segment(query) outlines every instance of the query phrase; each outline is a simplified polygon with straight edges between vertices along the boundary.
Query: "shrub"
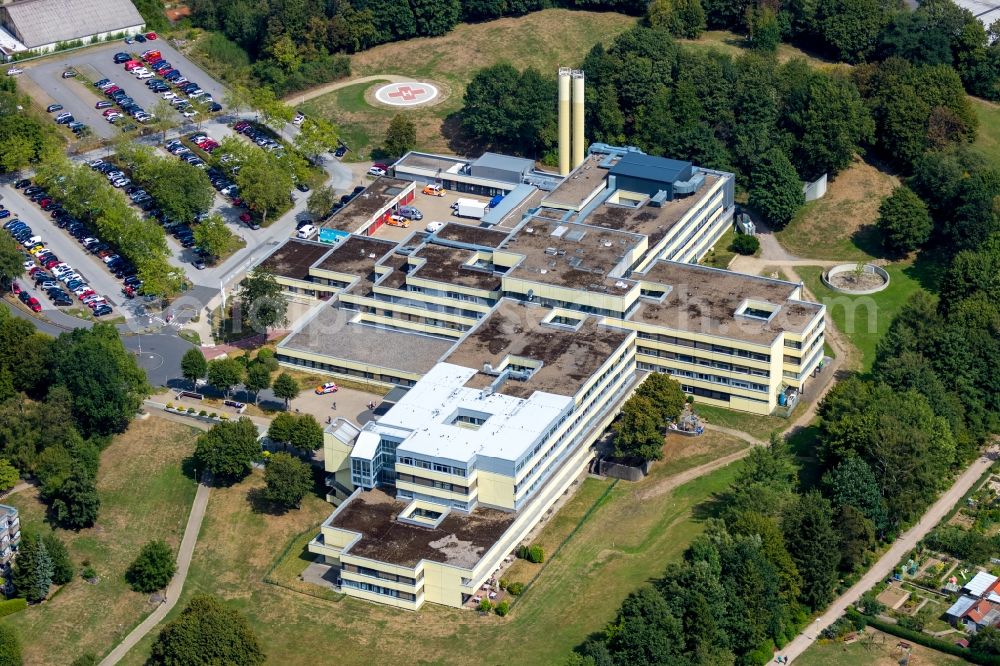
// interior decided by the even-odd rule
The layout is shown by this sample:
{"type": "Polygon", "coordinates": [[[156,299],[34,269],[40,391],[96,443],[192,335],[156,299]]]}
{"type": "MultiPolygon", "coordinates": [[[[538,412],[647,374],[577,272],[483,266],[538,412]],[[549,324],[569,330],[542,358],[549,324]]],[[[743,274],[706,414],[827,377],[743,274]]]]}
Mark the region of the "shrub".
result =
{"type": "Polygon", "coordinates": [[[192,407],[188,407],[187,409],[187,413],[189,414],[193,414],[197,411],[192,407]]]}
{"type": "Polygon", "coordinates": [[[169,410],[175,409],[174,408],[174,406],[172,402],[167,402],[165,408],[169,410]]]}
{"type": "Polygon", "coordinates": [[[499,586],[501,590],[506,590],[508,589],[509,581],[505,578],[501,578],[499,582],[499,586]]]}
{"type": "Polygon", "coordinates": [[[217,418],[217,413],[215,412],[211,412],[209,416],[214,419],[215,418],[217,418]]]}
{"type": "Polygon", "coordinates": [[[487,613],[491,611],[494,606],[488,598],[483,598],[479,605],[477,609],[481,612],[487,613]]]}
{"type": "Polygon", "coordinates": [[[760,248],[760,243],[758,238],[754,236],[746,234],[737,234],[734,239],[731,245],[731,249],[741,255],[747,256],[754,255],[760,248]]]}
{"type": "Polygon", "coordinates": [[[174,574],[176,569],[173,551],[163,540],[155,540],[145,544],[135,560],[126,571],[125,577],[132,589],[138,592],[149,593],[165,588],[174,574]]]}
{"type": "Polygon", "coordinates": [[[4,617],[21,611],[27,608],[27,600],[23,598],[16,598],[7,600],[0,601],[0,617],[4,617]]]}
{"type": "Polygon", "coordinates": [[[527,558],[529,562],[536,563],[542,563],[544,560],[544,552],[541,546],[533,545],[527,549],[527,558]]]}
{"type": "Polygon", "coordinates": [[[205,417],[208,415],[207,411],[203,409],[204,410],[200,410],[199,415],[201,417],[205,417]]]}
{"type": "Polygon", "coordinates": [[[89,566],[85,566],[81,571],[81,577],[86,580],[91,580],[97,578],[97,572],[93,567],[89,566]]]}
{"type": "Polygon", "coordinates": [[[516,596],[523,594],[525,588],[525,584],[521,582],[516,582],[508,585],[507,590],[511,595],[516,596]]]}
{"type": "Polygon", "coordinates": [[[223,413],[218,417],[222,420],[228,420],[229,418],[227,414],[223,413]]]}
{"type": "Polygon", "coordinates": [[[509,611],[510,606],[507,600],[503,600],[495,607],[495,611],[497,615],[502,617],[507,615],[509,611]]]}

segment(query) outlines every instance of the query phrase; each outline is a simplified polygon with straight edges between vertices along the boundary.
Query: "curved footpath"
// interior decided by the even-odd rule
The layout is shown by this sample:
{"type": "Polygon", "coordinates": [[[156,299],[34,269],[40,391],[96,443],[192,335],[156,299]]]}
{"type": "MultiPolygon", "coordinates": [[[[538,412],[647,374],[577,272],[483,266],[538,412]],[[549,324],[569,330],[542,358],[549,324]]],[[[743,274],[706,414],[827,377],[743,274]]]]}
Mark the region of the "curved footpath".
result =
{"type": "Polygon", "coordinates": [[[379,80],[383,80],[394,83],[413,81],[415,77],[409,77],[391,74],[377,74],[343,80],[322,85],[288,97],[283,100],[286,105],[294,107],[305,102],[328,93],[351,85],[379,80]]]}

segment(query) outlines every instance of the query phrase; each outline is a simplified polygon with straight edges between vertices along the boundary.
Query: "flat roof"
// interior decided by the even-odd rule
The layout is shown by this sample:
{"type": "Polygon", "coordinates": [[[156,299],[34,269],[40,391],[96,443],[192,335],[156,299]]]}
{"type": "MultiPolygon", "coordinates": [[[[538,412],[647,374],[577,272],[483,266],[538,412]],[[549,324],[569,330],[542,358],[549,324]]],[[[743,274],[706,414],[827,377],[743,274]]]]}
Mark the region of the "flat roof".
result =
{"type": "Polygon", "coordinates": [[[427,260],[424,264],[410,271],[408,275],[414,278],[420,278],[490,291],[499,291],[502,279],[491,271],[474,269],[464,265],[476,255],[475,251],[428,244],[413,255],[427,260]]]}
{"type": "Polygon", "coordinates": [[[515,172],[522,174],[533,169],[535,164],[533,160],[489,152],[485,152],[471,163],[472,168],[483,168],[503,170],[515,172]]]}
{"type": "Polygon", "coordinates": [[[691,162],[649,155],[636,152],[628,152],[609,169],[611,174],[643,179],[670,185],[685,176],[693,166],[691,162]]]}
{"type": "Polygon", "coordinates": [[[315,353],[330,357],[403,372],[425,374],[454,345],[454,341],[411,332],[404,332],[350,321],[358,312],[331,307],[324,307],[300,329],[284,340],[279,347],[310,353],[315,353]]]}
{"type": "Polygon", "coordinates": [[[371,220],[372,216],[387,205],[408,186],[412,185],[412,181],[386,177],[379,177],[362,192],[355,197],[342,208],[322,222],[322,227],[345,231],[353,233],[371,220]]]}
{"type": "Polygon", "coordinates": [[[470,161],[464,158],[414,152],[410,152],[394,164],[394,168],[407,167],[426,169],[431,169],[447,171],[457,165],[467,164],[470,161]]]}
{"type": "Polygon", "coordinates": [[[546,194],[543,199],[547,205],[554,205],[579,208],[590,194],[603,184],[608,174],[608,170],[599,166],[607,156],[594,154],[589,156],[575,169],[552,191],[546,194]]]}
{"type": "Polygon", "coordinates": [[[649,237],[649,247],[653,247],[693,208],[700,204],[708,190],[716,184],[721,176],[706,173],[704,185],[694,195],[676,198],[670,201],[664,201],[660,207],[647,203],[639,208],[607,203],[599,206],[581,221],[589,225],[641,234],[649,237]]]}
{"type": "Polygon", "coordinates": [[[433,235],[437,238],[448,241],[452,241],[493,248],[498,248],[510,234],[510,230],[495,230],[490,228],[453,222],[449,222],[433,235]]]}
{"type": "Polygon", "coordinates": [[[292,238],[288,240],[262,261],[260,265],[275,275],[291,279],[310,280],[309,268],[332,249],[329,245],[292,238]]]}
{"type": "Polygon", "coordinates": [[[546,215],[546,210],[565,215],[565,211],[542,209],[522,226],[503,246],[504,250],[525,255],[524,259],[511,271],[511,275],[525,279],[572,288],[621,295],[627,292],[635,284],[628,280],[608,277],[620,264],[625,255],[644,240],[641,235],[550,219],[546,215]]]}
{"type": "Polygon", "coordinates": [[[361,276],[366,276],[372,273],[377,262],[389,252],[395,248],[397,244],[393,242],[364,236],[352,235],[345,240],[337,244],[334,248],[322,261],[315,265],[315,268],[361,276]]]}
{"type": "Polygon", "coordinates": [[[793,300],[792,295],[801,287],[794,283],[691,264],[663,261],[658,261],[652,265],[646,273],[632,275],[636,279],[670,286],[671,290],[662,303],[642,301],[630,319],[694,333],[705,333],[757,344],[771,344],[781,331],[801,333],[823,309],[822,305],[793,300]],[[768,321],[737,315],[737,311],[747,299],[780,306],[776,314],[768,321]]]}
{"type": "Polygon", "coordinates": [[[348,554],[407,567],[415,567],[422,559],[471,569],[500,538],[517,516],[513,513],[477,507],[471,514],[449,513],[436,528],[420,527],[395,520],[408,504],[395,499],[383,491],[375,489],[357,494],[339,510],[328,524],[332,527],[360,533],[362,538],[350,547],[348,554]]]}
{"type": "Polygon", "coordinates": [[[598,325],[599,318],[580,313],[583,323],[578,329],[544,324],[542,320],[552,313],[551,309],[539,306],[523,305],[510,299],[501,299],[493,311],[463,338],[442,361],[477,370],[465,386],[480,389],[490,386],[496,377],[482,372],[485,363],[499,368],[508,355],[533,359],[544,364],[526,381],[507,381],[500,390],[503,394],[528,398],[535,390],[566,396],[575,396],[579,389],[629,337],[629,331],[598,325]]]}

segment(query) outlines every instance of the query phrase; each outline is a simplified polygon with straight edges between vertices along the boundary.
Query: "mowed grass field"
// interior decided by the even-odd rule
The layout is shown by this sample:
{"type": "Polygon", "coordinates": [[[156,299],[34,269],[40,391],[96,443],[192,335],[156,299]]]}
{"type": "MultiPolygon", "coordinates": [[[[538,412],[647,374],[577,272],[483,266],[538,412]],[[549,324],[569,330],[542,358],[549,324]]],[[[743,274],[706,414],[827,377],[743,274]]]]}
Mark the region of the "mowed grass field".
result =
{"type": "Polygon", "coordinates": [[[884,290],[873,295],[855,296],[835,292],[822,284],[821,277],[822,269],[818,267],[797,267],[798,273],[817,300],[825,305],[837,328],[859,351],[862,372],[870,371],[875,358],[876,344],[886,333],[893,318],[912,295],[921,289],[934,290],[937,266],[929,266],[919,261],[908,261],[884,266],[890,277],[890,285],[884,290]]]}
{"type": "MultiPolygon", "coordinates": [[[[348,598],[338,601],[319,599],[261,581],[287,544],[299,547],[302,531],[318,527],[331,508],[316,497],[305,502],[302,509],[279,517],[252,513],[246,494],[263,483],[258,474],[230,488],[214,488],[184,596],[200,592],[218,594],[246,614],[265,647],[269,663],[310,664],[334,654],[338,664],[404,663],[409,664],[560,664],[573,647],[611,620],[625,596],[660,573],[668,562],[679,557],[691,539],[702,531],[704,520],[711,515],[713,497],[727,488],[737,472],[738,464],[722,468],[678,488],[670,481],[677,470],[718,456],[701,448],[709,441],[691,443],[690,452],[656,467],[650,477],[637,484],[587,478],[538,536],[539,543],[564,544],[506,618],[426,604],[415,614],[348,598]]],[[[143,664],[154,637],[154,631],[127,656],[125,664],[143,664]]],[[[720,438],[718,455],[739,450],[744,443],[720,438]]]]}
{"type": "Polygon", "coordinates": [[[974,145],[977,150],[991,160],[994,165],[1000,165],[1000,105],[975,98],[971,98],[979,120],[978,134],[974,145]]]}
{"type": "Polygon", "coordinates": [[[853,164],[828,183],[828,190],[824,197],[806,204],[783,230],[776,233],[776,237],[784,248],[793,255],[804,258],[850,262],[870,259],[881,256],[879,236],[875,227],[881,202],[899,185],[899,178],[857,158],[853,164]]]}
{"type": "Polygon", "coordinates": [[[366,160],[382,141],[392,117],[401,112],[410,115],[416,124],[418,149],[452,154],[457,147],[454,141],[460,134],[456,114],[462,107],[465,87],[479,69],[505,61],[521,69],[532,66],[554,77],[558,66],[577,66],[596,42],[609,43],[615,36],[636,24],[637,18],[620,14],[548,9],[520,17],[475,24],[461,24],[447,34],[439,37],[414,39],[378,46],[352,56],[352,76],[356,78],[384,74],[392,74],[432,80],[442,85],[444,100],[432,106],[413,109],[376,108],[366,103],[366,93],[380,86],[381,82],[367,82],[348,86],[301,104],[303,112],[328,118],[337,124],[345,141],[352,150],[345,159],[366,160]]]}
{"type": "MultiPolygon", "coordinates": [[[[123,574],[147,540],[162,539],[176,549],[179,545],[195,493],[195,482],[182,471],[183,462],[192,455],[198,431],[170,421],[153,417],[133,423],[128,432],[116,438],[102,454],[97,486],[102,505],[96,526],[77,532],[58,530],[78,571],[87,559],[101,580],[94,586],[78,576],[43,603],[2,619],[21,636],[25,663],[65,665],[83,653],[105,654],[153,609],[146,595],[129,590],[123,574]]],[[[7,501],[20,509],[22,529],[50,530],[43,521],[45,508],[35,490],[11,496],[7,501]]]]}

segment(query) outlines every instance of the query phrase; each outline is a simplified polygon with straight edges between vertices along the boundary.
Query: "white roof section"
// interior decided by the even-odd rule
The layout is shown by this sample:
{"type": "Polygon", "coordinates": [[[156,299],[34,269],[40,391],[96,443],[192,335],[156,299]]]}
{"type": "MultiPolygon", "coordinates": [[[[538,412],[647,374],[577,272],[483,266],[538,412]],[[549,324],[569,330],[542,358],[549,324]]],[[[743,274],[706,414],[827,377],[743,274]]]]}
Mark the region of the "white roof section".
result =
{"type": "Polygon", "coordinates": [[[537,391],[526,399],[514,397],[501,393],[469,388],[463,386],[477,371],[473,369],[448,363],[439,363],[420,380],[378,423],[378,428],[388,427],[410,432],[397,447],[397,456],[407,453],[427,459],[443,458],[458,462],[472,463],[478,455],[514,463],[533,447],[572,406],[573,398],[537,391]],[[486,419],[481,425],[470,427],[452,424],[459,414],[486,419]]]}
{"type": "Polygon", "coordinates": [[[97,34],[112,32],[144,25],[145,21],[130,0],[21,0],[1,6],[0,10],[8,15],[21,40],[29,49],[62,41],[69,41],[97,34]]]}
{"type": "Polygon", "coordinates": [[[379,434],[373,431],[363,430],[358,436],[357,440],[351,452],[351,457],[369,460],[374,460],[377,453],[380,440],[379,434]]]}
{"type": "Polygon", "coordinates": [[[985,572],[979,572],[968,582],[964,585],[964,589],[977,598],[983,596],[988,588],[998,581],[997,577],[985,572]]]}
{"type": "Polygon", "coordinates": [[[957,600],[946,612],[946,615],[952,617],[962,617],[966,612],[970,608],[978,602],[978,598],[968,595],[964,595],[957,600]]]}
{"type": "Polygon", "coordinates": [[[958,6],[968,10],[986,26],[987,30],[993,21],[1000,20],[1000,3],[996,0],[954,0],[958,6]]]}

